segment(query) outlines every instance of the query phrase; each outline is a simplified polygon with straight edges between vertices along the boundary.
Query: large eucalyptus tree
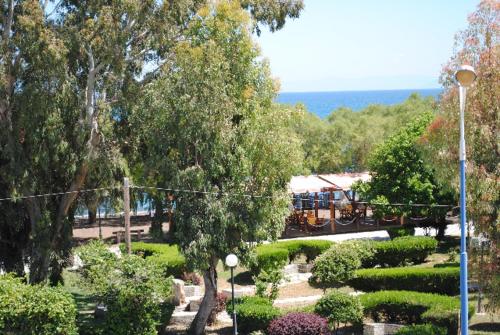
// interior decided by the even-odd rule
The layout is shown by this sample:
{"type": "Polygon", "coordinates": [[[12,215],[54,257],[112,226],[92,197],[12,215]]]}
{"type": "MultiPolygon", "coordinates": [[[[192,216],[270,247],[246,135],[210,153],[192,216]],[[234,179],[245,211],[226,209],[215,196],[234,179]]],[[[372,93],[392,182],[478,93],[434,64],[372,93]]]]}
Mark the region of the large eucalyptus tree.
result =
{"type": "Polygon", "coordinates": [[[175,237],[190,265],[204,274],[205,294],[198,313],[191,326],[190,333],[201,334],[214,304],[217,290],[217,263],[231,252],[235,252],[243,262],[248,261],[251,249],[248,243],[277,238],[282,232],[289,202],[286,185],[302,160],[301,146],[291,126],[294,116],[290,110],[273,106],[273,100],[277,91],[276,83],[271,79],[266,62],[261,60],[258,49],[252,40],[252,24],[246,12],[235,2],[221,2],[200,9],[186,31],[186,40],[178,44],[163,66],[157,79],[148,85],[141,104],[135,110],[130,120],[132,128],[136,130],[136,152],[140,154],[138,169],[148,181],[156,181],[158,187],[200,191],[205,193],[176,192],[175,237]]]}

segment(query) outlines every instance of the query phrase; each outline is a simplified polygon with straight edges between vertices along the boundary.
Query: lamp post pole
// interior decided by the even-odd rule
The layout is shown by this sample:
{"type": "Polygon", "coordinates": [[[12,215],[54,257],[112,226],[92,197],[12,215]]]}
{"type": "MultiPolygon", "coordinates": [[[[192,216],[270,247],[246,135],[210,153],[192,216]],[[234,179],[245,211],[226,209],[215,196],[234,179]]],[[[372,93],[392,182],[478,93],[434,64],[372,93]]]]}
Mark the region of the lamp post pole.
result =
{"type": "Polygon", "coordinates": [[[461,231],[460,250],[460,293],[461,303],[460,326],[462,335],[468,335],[468,303],[467,260],[466,237],[466,189],[465,168],[466,153],[464,129],[464,119],[467,89],[476,78],[476,74],[473,68],[465,65],[460,67],[454,76],[459,84],[460,122],[459,123],[460,130],[459,157],[460,197],[460,227],[461,231]]]}
{"type": "Polygon", "coordinates": [[[226,256],[225,263],[230,269],[231,273],[231,281],[232,303],[232,307],[233,313],[232,317],[233,321],[233,335],[237,335],[238,334],[237,329],[237,322],[235,305],[234,288],[234,269],[237,265],[238,264],[238,260],[237,256],[233,254],[230,254],[226,256]]]}

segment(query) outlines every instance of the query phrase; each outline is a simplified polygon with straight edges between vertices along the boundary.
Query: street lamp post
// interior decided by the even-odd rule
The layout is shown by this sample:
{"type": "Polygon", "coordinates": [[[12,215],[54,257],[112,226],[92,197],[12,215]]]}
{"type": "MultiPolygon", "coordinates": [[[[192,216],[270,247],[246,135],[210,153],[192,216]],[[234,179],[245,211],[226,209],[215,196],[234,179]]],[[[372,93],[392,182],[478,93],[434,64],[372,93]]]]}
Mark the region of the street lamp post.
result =
{"type": "Polygon", "coordinates": [[[460,318],[461,322],[460,326],[462,335],[468,335],[468,304],[467,261],[466,238],[466,204],[465,171],[465,164],[466,154],[464,130],[464,118],[467,88],[473,83],[476,78],[476,74],[473,67],[466,65],[462,65],[455,74],[455,78],[459,84],[460,118],[460,142],[459,146],[460,174],[460,226],[461,230],[460,253],[460,285],[461,311],[460,318]]]}
{"type": "Polygon", "coordinates": [[[238,334],[237,329],[236,311],[235,307],[234,286],[234,278],[233,271],[235,267],[236,267],[238,263],[238,259],[236,255],[234,254],[230,254],[226,256],[225,263],[230,269],[231,273],[231,282],[232,298],[233,320],[233,334],[236,335],[238,334]]]}

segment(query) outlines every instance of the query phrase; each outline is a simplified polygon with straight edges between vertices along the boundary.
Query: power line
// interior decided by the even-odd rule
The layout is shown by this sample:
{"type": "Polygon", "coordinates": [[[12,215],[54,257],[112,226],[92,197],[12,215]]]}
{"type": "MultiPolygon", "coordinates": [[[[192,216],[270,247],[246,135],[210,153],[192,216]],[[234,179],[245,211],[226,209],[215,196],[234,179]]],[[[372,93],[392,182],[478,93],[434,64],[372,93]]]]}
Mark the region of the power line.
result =
{"type": "MultiPolygon", "coordinates": [[[[130,188],[139,189],[146,189],[164,191],[176,193],[185,193],[211,195],[219,195],[239,197],[251,198],[272,199],[276,197],[272,196],[255,194],[257,195],[250,194],[225,192],[203,191],[199,190],[181,189],[161,187],[145,186],[134,185],[130,188]]],[[[12,201],[33,198],[38,198],[62,195],[76,193],[83,193],[121,189],[120,185],[115,187],[108,187],[88,189],[79,190],[64,192],[57,192],[32,195],[26,195],[15,197],[0,198],[0,201],[12,201]]],[[[348,201],[344,203],[354,202],[357,204],[381,206],[408,207],[439,207],[448,208],[455,207],[455,205],[447,204],[432,204],[412,203],[408,204],[398,203],[382,203],[363,201],[348,201]]],[[[334,200],[327,200],[293,197],[289,198],[293,201],[301,201],[331,203],[343,203],[343,201],[334,200]]]]}
{"type": "Polygon", "coordinates": [[[12,197],[0,198],[0,201],[10,201],[26,199],[33,198],[37,198],[54,196],[58,196],[67,194],[80,193],[94,192],[98,191],[109,190],[119,189],[122,187],[116,187],[96,188],[71,191],[65,192],[58,192],[41,194],[31,195],[25,195],[16,197],[12,197]]]}

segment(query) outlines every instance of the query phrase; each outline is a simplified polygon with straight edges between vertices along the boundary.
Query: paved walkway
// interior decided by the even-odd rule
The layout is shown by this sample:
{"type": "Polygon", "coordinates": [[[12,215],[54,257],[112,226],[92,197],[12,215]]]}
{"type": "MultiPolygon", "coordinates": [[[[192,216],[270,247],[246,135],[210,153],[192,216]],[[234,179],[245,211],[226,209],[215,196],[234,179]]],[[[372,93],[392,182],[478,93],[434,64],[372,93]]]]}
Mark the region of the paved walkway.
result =
{"type": "MultiPolygon", "coordinates": [[[[331,241],[336,242],[344,241],[354,239],[365,239],[384,240],[388,240],[389,238],[387,231],[383,230],[378,231],[362,232],[356,233],[338,234],[311,236],[300,237],[291,239],[284,239],[279,241],[295,240],[297,239],[310,240],[327,240],[331,241]]],[[[449,224],[447,228],[445,235],[450,236],[460,236],[460,229],[459,224],[449,224]]],[[[415,236],[421,236],[425,235],[424,229],[420,228],[416,228],[415,236]]],[[[435,230],[431,228],[430,234],[435,236],[435,230]]]]}

